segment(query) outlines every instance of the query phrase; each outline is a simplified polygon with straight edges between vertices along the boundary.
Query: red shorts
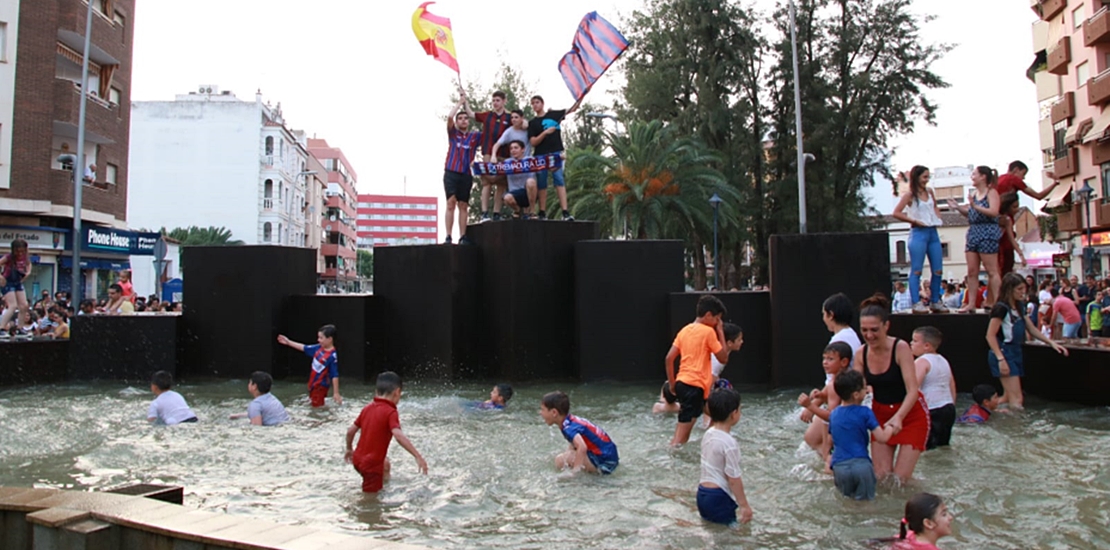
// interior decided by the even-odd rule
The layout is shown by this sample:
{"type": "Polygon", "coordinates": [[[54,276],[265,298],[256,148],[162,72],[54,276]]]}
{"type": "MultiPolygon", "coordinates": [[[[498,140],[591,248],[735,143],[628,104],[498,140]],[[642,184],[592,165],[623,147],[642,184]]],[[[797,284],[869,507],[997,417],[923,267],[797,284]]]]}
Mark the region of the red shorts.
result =
{"type": "Polygon", "coordinates": [[[325,405],[325,401],[329,390],[329,388],[321,386],[317,386],[309,391],[309,395],[312,407],[321,407],[325,405]]]}
{"type": "Polygon", "coordinates": [[[371,461],[363,459],[362,469],[357,461],[353,464],[355,469],[363,478],[362,488],[362,492],[373,493],[379,492],[383,488],[384,478],[384,462],[377,464],[366,464],[371,461]]]}
{"type": "MultiPolygon", "coordinates": [[[[892,446],[909,445],[916,450],[925,451],[930,425],[930,418],[923,395],[918,391],[918,399],[905,418],[902,423],[902,429],[885,443],[892,446]]],[[[902,403],[888,405],[873,401],[872,409],[881,427],[897,413],[902,403]]]]}

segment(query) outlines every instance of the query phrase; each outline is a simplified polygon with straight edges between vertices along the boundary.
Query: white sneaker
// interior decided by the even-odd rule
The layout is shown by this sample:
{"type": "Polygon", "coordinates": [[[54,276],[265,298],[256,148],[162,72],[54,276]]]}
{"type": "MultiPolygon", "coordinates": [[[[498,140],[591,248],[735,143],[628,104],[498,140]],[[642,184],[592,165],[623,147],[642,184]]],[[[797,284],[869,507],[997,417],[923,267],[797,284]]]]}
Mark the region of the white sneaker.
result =
{"type": "Polygon", "coordinates": [[[947,313],[949,312],[948,308],[941,304],[942,303],[936,302],[938,303],[934,303],[930,306],[930,310],[935,313],[947,313]]]}
{"type": "Polygon", "coordinates": [[[930,311],[928,307],[921,303],[917,303],[912,307],[912,312],[916,314],[923,313],[929,313],[930,311]]]}

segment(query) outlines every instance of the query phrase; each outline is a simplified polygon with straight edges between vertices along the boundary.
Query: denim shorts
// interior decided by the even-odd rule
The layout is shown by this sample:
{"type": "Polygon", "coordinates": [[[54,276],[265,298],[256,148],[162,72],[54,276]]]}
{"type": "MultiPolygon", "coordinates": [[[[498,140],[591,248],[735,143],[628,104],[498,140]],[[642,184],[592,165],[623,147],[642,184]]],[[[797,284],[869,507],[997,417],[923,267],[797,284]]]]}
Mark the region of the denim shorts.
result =
{"type": "Polygon", "coordinates": [[[619,463],[617,460],[606,460],[604,461],[599,457],[591,453],[587,453],[587,457],[600,474],[606,475],[611,474],[618,467],[619,463]]]}
{"type": "Polygon", "coordinates": [[[564,168],[560,168],[553,171],[547,170],[543,170],[536,173],[537,187],[538,190],[545,190],[548,185],[548,175],[550,174],[553,180],[553,185],[556,187],[565,187],[564,168]]]}
{"type": "Polygon", "coordinates": [[[736,511],[738,506],[725,490],[718,488],[708,488],[699,485],[696,496],[698,511],[702,518],[710,522],[728,525],[737,522],[736,511]]]}
{"type": "Polygon", "coordinates": [[[836,463],[832,466],[835,485],[840,492],[846,496],[858,500],[871,500],[875,499],[876,479],[872,462],[866,458],[855,458],[836,463]]]}
{"type": "Polygon", "coordinates": [[[2,290],[0,290],[0,296],[6,295],[11,292],[24,292],[24,287],[21,281],[14,283],[10,283],[2,287],[2,290]]]}

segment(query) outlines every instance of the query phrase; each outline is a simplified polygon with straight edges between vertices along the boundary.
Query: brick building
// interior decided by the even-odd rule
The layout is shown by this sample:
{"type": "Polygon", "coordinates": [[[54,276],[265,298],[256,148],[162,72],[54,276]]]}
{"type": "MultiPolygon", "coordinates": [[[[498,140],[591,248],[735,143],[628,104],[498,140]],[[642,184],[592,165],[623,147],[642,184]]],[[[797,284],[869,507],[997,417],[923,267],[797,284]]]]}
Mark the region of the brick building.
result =
{"type": "Polygon", "coordinates": [[[436,197],[421,197],[382,195],[359,195],[358,212],[358,248],[363,249],[372,249],[373,247],[406,244],[435,244],[437,240],[439,213],[436,197]]]}
{"type": "MultiPolygon", "coordinates": [[[[126,227],[127,176],[129,137],[134,0],[93,0],[92,44],[90,55],[85,157],[73,163],[60,160],[76,153],[84,33],[88,3],[82,0],[0,0],[0,61],[4,72],[0,72],[0,195],[0,233],[31,238],[36,267],[32,286],[43,289],[69,289],[68,245],[73,216],[73,171],[95,165],[95,184],[84,187],[82,220],[89,226],[126,227]]],[[[84,257],[87,269],[85,284],[96,284],[97,293],[127,257],[93,252],[84,257]]]]}

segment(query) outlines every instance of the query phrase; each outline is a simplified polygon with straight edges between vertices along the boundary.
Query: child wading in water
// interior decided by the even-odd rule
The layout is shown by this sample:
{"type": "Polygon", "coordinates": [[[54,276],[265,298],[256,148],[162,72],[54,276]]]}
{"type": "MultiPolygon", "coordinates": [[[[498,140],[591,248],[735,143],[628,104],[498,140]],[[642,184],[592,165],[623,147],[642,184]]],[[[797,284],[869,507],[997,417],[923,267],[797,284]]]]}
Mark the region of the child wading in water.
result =
{"type": "Polygon", "coordinates": [[[752,511],[747,500],[741,475],[739,447],[730,432],[740,419],[740,394],[731,389],[715,389],[709,398],[708,408],[712,423],[701,440],[701,474],[697,494],[697,504],[699,513],[703,519],[714,523],[731,524],[737,522],[737,508],[740,512],[739,521],[744,524],[752,519],[752,511]]]}
{"type": "MultiPolygon", "coordinates": [[[[850,366],[853,356],[853,351],[850,345],[842,341],[829,343],[823,354],[822,365],[827,377],[827,384],[822,390],[814,390],[809,394],[801,394],[798,399],[798,405],[802,407],[809,413],[810,423],[804,436],[805,443],[816,451],[827,466],[832,441],[828,431],[828,422],[830,414],[841,403],[834,387],[835,377],[850,366]],[[827,410],[821,407],[822,403],[827,404],[827,410]]],[[[807,417],[803,415],[803,420],[807,417]]]]}
{"type": "Polygon", "coordinates": [[[951,524],[953,519],[942,499],[938,496],[927,493],[919,493],[908,500],[905,506],[904,516],[901,522],[899,539],[895,541],[892,550],[939,550],[936,544],[940,538],[951,535],[951,524]]]}
{"type": "Polygon", "coordinates": [[[708,398],[714,382],[710,356],[714,354],[721,363],[727,363],[729,351],[726,344],[722,319],[727,310],[724,305],[716,296],[706,295],[699,299],[696,312],[697,319],[678,332],[665,359],[665,366],[671,391],[677,398],[680,408],[675,432],[670,446],[679,446],[687,442],[696,420],[703,414],[705,402],[708,398]],[[677,376],[675,372],[675,359],[681,361],[677,376]]]}
{"type": "Polygon", "coordinates": [[[1036,339],[1050,346],[1058,353],[1067,356],[1068,350],[1048,338],[1038,330],[1026,313],[1023,301],[1026,294],[1026,283],[1024,278],[1016,273],[1010,273],[1003,278],[998,303],[992,308],[986,337],[989,347],[988,362],[992,375],[999,378],[1004,391],[1001,401],[1008,404],[1011,410],[1021,410],[1023,406],[1023,396],[1021,386],[1021,378],[1024,374],[1023,352],[1022,347],[1026,340],[1026,331],[1036,339]]]}
{"type": "Polygon", "coordinates": [[[546,425],[558,425],[564,437],[570,444],[570,449],[556,457],[555,464],[558,469],[570,469],[575,472],[583,470],[593,473],[611,474],[620,463],[616,445],[605,431],[587,420],[570,414],[570,399],[564,392],[556,391],[544,395],[541,402],[540,414],[546,425]]]}
{"type": "Polygon", "coordinates": [[[336,330],[334,325],[329,324],[321,327],[318,332],[317,337],[318,345],[307,345],[289,340],[285,335],[280,335],[276,338],[278,343],[302,352],[312,358],[312,369],[308,383],[308,388],[311,404],[314,408],[324,406],[329,387],[333,389],[333,398],[337,406],[342,404],[339,387],[339,378],[337,358],[337,352],[334,345],[336,330]]]}

